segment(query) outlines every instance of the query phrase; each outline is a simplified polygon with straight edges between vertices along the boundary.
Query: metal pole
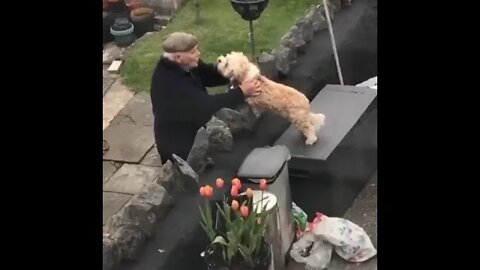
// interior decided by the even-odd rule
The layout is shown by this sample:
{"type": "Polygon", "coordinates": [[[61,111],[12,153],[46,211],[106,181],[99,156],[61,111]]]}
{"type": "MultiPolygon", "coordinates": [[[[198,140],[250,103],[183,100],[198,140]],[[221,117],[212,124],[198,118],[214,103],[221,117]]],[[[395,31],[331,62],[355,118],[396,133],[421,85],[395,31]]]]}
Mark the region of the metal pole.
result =
{"type": "Polygon", "coordinates": [[[250,38],[252,53],[252,61],[255,61],[256,63],[255,54],[254,36],[253,27],[253,23],[250,19],[249,23],[250,29],[250,38]]]}
{"type": "Polygon", "coordinates": [[[334,54],[334,57],[336,62],[337,70],[339,78],[341,85],[344,85],[343,78],[341,70],[338,56],[336,46],[333,32],[333,28],[331,22],[329,14],[329,9],[327,5],[327,1],[325,0],[323,0],[326,17],[330,34],[330,37],[334,54]]]}

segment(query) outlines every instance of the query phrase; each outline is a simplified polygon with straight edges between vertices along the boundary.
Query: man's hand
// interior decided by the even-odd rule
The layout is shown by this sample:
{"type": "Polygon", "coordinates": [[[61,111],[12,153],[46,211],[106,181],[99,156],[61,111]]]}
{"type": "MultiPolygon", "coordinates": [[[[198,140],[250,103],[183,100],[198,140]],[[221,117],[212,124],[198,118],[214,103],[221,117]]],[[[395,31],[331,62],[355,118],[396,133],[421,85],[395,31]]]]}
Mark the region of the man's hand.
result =
{"type": "Polygon", "coordinates": [[[259,95],[261,92],[261,87],[260,89],[261,83],[260,79],[253,79],[251,80],[245,81],[240,84],[239,86],[243,93],[246,97],[255,96],[259,95]]]}

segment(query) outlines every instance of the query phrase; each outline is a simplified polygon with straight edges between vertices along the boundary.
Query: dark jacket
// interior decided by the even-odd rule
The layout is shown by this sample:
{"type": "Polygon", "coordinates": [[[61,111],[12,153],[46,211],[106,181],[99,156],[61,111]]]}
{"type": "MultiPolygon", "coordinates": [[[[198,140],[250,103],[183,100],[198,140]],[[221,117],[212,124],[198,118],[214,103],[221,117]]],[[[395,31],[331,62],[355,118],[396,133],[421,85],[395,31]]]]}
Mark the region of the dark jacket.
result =
{"type": "Polygon", "coordinates": [[[198,129],[207,123],[215,112],[224,107],[231,108],[240,103],[244,100],[244,96],[241,90],[237,88],[231,89],[226,93],[214,95],[208,95],[206,87],[216,86],[228,84],[228,80],[219,74],[214,64],[207,64],[200,60],[197,67],[188,72],[167,59],[162,57],[157,64],[152,77],[151,88],[151,96],[154,119],[154,130],[157,147],[163,162],[170,158],[173,153],[185,159],[186,159],[190,151],[198,129]]]}

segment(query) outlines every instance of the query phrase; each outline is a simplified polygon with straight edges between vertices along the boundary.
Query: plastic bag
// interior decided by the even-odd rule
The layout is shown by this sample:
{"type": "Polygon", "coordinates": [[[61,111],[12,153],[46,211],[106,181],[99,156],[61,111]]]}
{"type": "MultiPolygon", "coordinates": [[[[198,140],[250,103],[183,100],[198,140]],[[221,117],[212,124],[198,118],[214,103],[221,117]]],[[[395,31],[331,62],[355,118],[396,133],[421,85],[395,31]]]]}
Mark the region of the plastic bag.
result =
{"type": "Polygon", "coordinates": [[[313,229],[313,234],[327,241],[331,244],[335,246],[335,250],[338,255],[349,262],[363,262],[375,256],[377,252],[366,232],[359,226],[343,218],[328,217],[318,212],[316,219],[319,221],[313,229]]]}
{"type": "Polygon", "coordinates": [[[304,263],[307,270],[319,270],[328,268],[331,260],[332,250],[334,249],[339,256],[349,262],[363,262],[375,256],[377,252],[366,232],[359,226],[343,218],[328,217],[318,212],[311,223],[308,223],[308,227],[305,231],[303,236],[299,240],[293,244],[289,255],[298,263],[304,263]]]}
{"type": "Polygon", "coordinates": [[[306,270],[316,270],[327,269],[331,261],[332,252],[333,246],[325,240],[319,239],[319,237],[315,235],[311,232],[306,232],[298,241],[293,244],[290,251],[290,255],[296,262],[305,264],[306,270]]]}
{"type": "Polygon", "coordinates": [[[292,214],[294,218],[294,220],[296,224],[296,233],[297,239],[301,238],[307,228],[308,222],[308,217],[306,213],[293,202],[292,203],[292,214]]]}

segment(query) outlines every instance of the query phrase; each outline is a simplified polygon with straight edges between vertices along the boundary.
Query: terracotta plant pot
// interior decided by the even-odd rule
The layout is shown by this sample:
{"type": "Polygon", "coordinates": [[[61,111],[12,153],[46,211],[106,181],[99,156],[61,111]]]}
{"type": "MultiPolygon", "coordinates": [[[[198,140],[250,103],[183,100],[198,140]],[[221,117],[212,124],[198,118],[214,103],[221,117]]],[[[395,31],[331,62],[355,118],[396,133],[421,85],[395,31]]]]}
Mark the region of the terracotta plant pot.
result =
{"type": "Polygon", "coordinates": [[[135,33],[137,37],[142,37],[145,33],[154,31],[155,19],[154,21],[155,12],[153,9],[145,7],[142,7],[132,10],[130,14],[130,18],[135,27],[135,33]]]}

